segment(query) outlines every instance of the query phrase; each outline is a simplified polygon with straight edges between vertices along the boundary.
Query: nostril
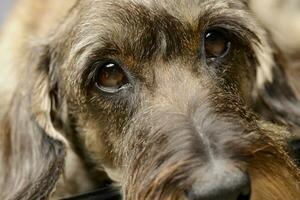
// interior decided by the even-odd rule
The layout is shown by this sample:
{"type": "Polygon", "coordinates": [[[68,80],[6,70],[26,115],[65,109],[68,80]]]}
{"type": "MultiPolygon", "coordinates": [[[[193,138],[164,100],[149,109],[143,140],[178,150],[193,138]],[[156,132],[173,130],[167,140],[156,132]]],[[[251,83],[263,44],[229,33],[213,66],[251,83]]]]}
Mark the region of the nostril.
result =
{"type": "Polygon", "coordinates": [[[240,194],[235,192],[231,193],[223,194],[218,194],[204,195],[195,195],[195,193],[189,193],[188,198],[190,200],[250,200],[251,198],[251,194],[250,190],[247,190],[247,192],[245,191],[241,193],[240,194]]]}
{"type": "Polygon", "coordinates": [[[238,200],[250,200],[250,196],[251,198],[250,193],[246,195],[242,194],[240,194],[237,199],[238,200]]]}
{"type": "Polygon", "coordinates": [[[250,185],[247,185],[242,191],[239,195],[236,200],[250,200],[251,196],[251,192],[250,185]]]}

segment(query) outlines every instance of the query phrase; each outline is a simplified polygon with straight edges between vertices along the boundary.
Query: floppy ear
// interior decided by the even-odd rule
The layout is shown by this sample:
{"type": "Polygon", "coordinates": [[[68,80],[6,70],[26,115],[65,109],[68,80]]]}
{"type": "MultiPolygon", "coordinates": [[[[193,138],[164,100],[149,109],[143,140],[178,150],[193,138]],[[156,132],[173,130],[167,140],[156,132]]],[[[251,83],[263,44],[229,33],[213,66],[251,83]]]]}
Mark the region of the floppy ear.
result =
{"type": "Polygon", "coordinates": [[[4,119],[1,123],[0,132],[0,186],[1,188],[0,199],[20,199],[24,200],[41,199],[48,199],[54,187],[64,168],[65,150],[66,141],[58,130],[60,120],[54,119],[58,111],[57,106],[60,102],[58,85],[55,76],[55,67],[56,61],[55,54],[50,50],[49,46],[46,45],[34,52],[26,67],[24,77],[19,85],[13,98],[12,103],[4,119]]]}
{"type": "MultiPolygon", "coordinates": [[[[256,86],[253,93],[254,101],[254,108],[256,112],[266,119],[275,123],[287,125],[289,129],[291,134],[287,141],[290,141],[287,145],[293,157],[299,166],[299,159],[300,155],[299,146],[299,142],[300,134],[299,136],[300,118],[300,102],[292,88],[289,83],[289,80],[285,71],[288,66],[286,61],[283,55],[277,47],[273,44],[269,42],[272,51],[261,52],[259,53],[263,55],[256,55],[263,57],[270,62],[260,62],[258,67],[257,74],[256,86]]],[[[269,49],[269,47],[265,47],[265,49],[269,49]]],[[[262,51],[264,48],[262,46],[262,51]]],[[[261,61],[263,60],[261,57],[261,61]]]]}
{"type": "Polygon", "coordinates": [[[300,126],[300,102],[297,98],[289,82],[289,78],[287,76],[286,70],[289,69],[288,63],[283,52],[281,52],[280,48],[276,46],[277,42],[273,38],[272,31],[268,29],[273,27],[267,23],[262,23],[265,21],[259,12],[263,10],[261,7],[265,5],[265,11],[268,12],[267,7],[270,3],[260,3],[260,1],[254,0],[243,0],[259,21],[260,25],[264,30],[260,33],[259,38],[261,42],[259,46],[259,50],[256,50],[256,57],[258,58],[257,79],[253,94],[255,105],[255,110],[267,119],[277,123],[289,125],[291,127],[295,127],[300,126]]]}
{"type": "Polygon", "coordinates": [[[267,1],[249,0],[250,9],[255,13],[257,17],[269,32],[268,37],[274,44],[269,41],[269,44],[272,50],[271,58],[272,62],[265,62],[264,66],[266,70],[260,70],[257,75],[261,78],[255,90],[254,94],[256,105],[256,111],[262,114],[265,118],[278,123],[288,125],[288,126],[293,134],[294,135],[287,139],[290,141],[289,146],[293,156],[299,164],[300,152],[300,131],[300,102],[298,98],[300,94],[298,89],[300,81],[296,79],[300,69],[291,65],[295,64],[292,57],[297,54],[299,47],[299,24],[297,20],[298,14],[298,9],[286,9],[293,4],[293,1],[289,1],[283,2],[279,5],[277,1],[267,1]],[[261,72],[270,72],[271,76],[267,77],[261,72]],[[282,37],[281,36],[288,34],[290,38],[282,37]],[[279,48],[275,47],[275,43],[279,45],[279,48]],[[270,18],[270,16],[275,16],[275,18],[270,18]],[[287,56],[287,60],[283,57],[287,56]]]}
{"type": "MultiPolygon", "coordinates": [[[[297,98],[294,92],[289,83],[287,76],[285,72],[286,67],[288,67],[283,55],[278,48],[277,49],[274,44],[272,49],[273,53],[272,56],[273,61],[269,62],[269,66],[265,65],[264,68],[269,68],[270,75],[268,79],[266,79],[264,74],[257,74],[257,78],[264,79],[264,80],[257,81],[257,86],[254,93],[255,105],[256,111],[269,120],[282,124],[288,125],[291,127],[295,127],[300,126],[300,102],[297,98]]],[[[258,70],[257,73],[269,73],[262,70],[258,70]]]]}

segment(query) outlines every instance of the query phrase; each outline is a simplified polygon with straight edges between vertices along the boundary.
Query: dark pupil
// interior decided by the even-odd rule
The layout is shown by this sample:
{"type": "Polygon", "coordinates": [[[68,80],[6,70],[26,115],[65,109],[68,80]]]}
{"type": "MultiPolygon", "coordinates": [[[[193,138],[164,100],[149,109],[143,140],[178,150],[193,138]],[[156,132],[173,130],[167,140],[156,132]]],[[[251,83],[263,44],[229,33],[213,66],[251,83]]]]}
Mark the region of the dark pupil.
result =
{"type": "Polygon", "coordinates": [[[99,73],[98,82],[99,86],[107,87],[110,88],[114,88],[118,89],[119,88],[123,85],[126,84],[126,77],[124,74],[123,70],[117,65],[113,63],[108,63],[101,68],[99,73]]]}
{"type": "Polygon", "coordinates": [[[214,58],[223,56],[226,52],[229,47],[230,43],[227,40],[225,36],[222,32],[218,31],[211,31],[206,34],[205,43],[205,48],[207,56],[207,57],[214,58]]]}

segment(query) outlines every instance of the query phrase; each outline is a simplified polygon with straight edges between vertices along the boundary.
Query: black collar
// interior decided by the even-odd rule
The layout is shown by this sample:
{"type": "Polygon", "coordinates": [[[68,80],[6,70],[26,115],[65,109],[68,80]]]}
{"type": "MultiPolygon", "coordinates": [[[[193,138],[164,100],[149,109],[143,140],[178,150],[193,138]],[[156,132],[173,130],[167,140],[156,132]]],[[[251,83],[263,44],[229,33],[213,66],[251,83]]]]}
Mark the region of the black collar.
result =
{"type": "Polygon", "coordinates": [[[120,200],[122,199],[120,193],[120,192],[115,189],[113,189],[110,187],[106,188],[104,188],[94,191],[82,194],[81,194],[67,198],[60,199],[63,200],[120,200]]]}

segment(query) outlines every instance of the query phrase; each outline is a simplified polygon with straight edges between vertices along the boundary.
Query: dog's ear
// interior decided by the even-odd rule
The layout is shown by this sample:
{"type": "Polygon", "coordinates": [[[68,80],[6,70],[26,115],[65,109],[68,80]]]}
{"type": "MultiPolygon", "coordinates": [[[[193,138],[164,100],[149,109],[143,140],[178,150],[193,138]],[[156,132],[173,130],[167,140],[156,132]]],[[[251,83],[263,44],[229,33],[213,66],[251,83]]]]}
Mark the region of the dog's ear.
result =
{"type": "MultiPolygon", "coordinates": [[[[278,49],[274,47],[273,62],[274,64],[271,71],[272,75],[270,80],[265,80],[255,89],[254,96],[255,106],[255,110],[268,120],[277,123],[287,125],[292,133],[288,139],[291,142],[287,145],[290,147],[292,155],[295,159],[299,167],[300,166],[299,162],[300,154],[300,141],[299,129],[300,123],[300,102],[292,89],[289,84],[288,78],[285,72],[286,67],[288,67],[286,62],[278,49]]],[[[263,73],[260,70],[259,73],[263,73]]]]}
{"type": "Polygon", "coordinates": [[[277,123],[288,125],[292,127],[296,126],[300,126],[300,102],[297,98],[294,92],[289,83],[285,70],[288,67],[283,54],[275,45],[271,45],[271,51],[262,53],[266,55],[259,55],[262,56],[270,57],[269,62],[259,63],[259,67],[257,71],[257,77],[256,86],[253,93],[254,100],[255,106],[255,110],[267,119],[277,123]]]}
{"type": "Polygon", "coordinates": [[[47,44],[37,49],[29,59],[22,79],[13,98],[12,103],[6,115],[5,120],[1,122],[0,133],[0,186],[1,188],[0,199],[48,199],[58,179],[62,173],[64,166],[66,141],[60,132],[60,119],[56,119],[58,110],[58,105],[61,101],[55,72],[57,58],[55,54],[47,44]]]}
{"type": "MultiPolygon", "coordinates": [[[[258,10],[263,6],[269,5],[256,0],[243,0],[242,2],[249,8],[258,22],[257,26],[262,28],[263,30],[259,32],[258,28],[260,44],[256,47],[256,56],[258,65],[257,70],[256,84],[254,88],[253,94],[255,109],[256,111],[267,119],[280,124],[288,125],[291,127],[300,126],[300,102],[295,94],[295,93],[290,85],[286,72],[289,67],[283,51],[282,53],[280,46],[278,47],[271,30],[271,26],[269,27],[267,23],[263,23],[264,19],[261,19],[261,15],[258,14],[258,10]]],[[[265,7],[266,11],[267,7],[265,7]]]]}

